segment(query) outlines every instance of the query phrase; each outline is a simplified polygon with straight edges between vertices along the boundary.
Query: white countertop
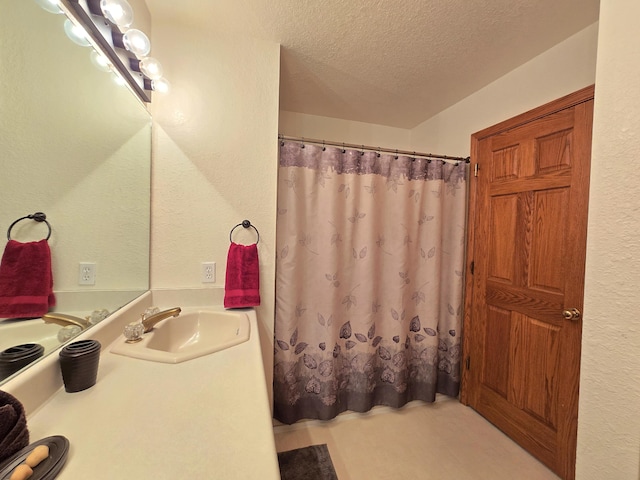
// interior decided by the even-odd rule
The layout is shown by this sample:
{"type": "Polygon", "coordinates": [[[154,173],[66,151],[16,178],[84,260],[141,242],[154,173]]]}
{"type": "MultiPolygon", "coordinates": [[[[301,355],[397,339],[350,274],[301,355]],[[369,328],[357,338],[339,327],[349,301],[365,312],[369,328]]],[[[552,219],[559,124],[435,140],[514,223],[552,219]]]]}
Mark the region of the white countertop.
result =
{"type": "Polygon", "coordinates": [[[156,363],[110,353],[111,345],[103,345],[96,386],[82,392],[68,393],[61,389],[27,418],[32,441],[54,435],[63,435],[70,441],[70,447],[66,464],[57,478],[62,480],[93,479],[242,479],[279,480],[279,473],[261,355],[256,316],[251,312],[251,335],[249,341],[217,353],[176,364],[156,363]]]}

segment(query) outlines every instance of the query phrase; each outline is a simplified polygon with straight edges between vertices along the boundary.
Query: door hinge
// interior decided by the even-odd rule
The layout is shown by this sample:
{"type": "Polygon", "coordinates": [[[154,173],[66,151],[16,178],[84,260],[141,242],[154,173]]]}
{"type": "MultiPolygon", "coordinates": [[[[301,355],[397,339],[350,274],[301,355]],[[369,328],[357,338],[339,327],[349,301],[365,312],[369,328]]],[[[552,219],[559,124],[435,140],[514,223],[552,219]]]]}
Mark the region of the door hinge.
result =
{"type": "Polygon", "coordinates": [[[474,163],[474,176],[477,177],[478,177],[479,166],[477,162],[475,165],[474,163]]]}
{"type": "Polygon", "coordinates": [[[470,368],[470,357],[467,357],[465,361],[466,370],[469,370],[470,368]]]}
{"type": "Polygon", "coordinates": [[[470,272],[472,276],[474,273],[475,267],[475,263],[473,260],[470,265],[470,272]]]}

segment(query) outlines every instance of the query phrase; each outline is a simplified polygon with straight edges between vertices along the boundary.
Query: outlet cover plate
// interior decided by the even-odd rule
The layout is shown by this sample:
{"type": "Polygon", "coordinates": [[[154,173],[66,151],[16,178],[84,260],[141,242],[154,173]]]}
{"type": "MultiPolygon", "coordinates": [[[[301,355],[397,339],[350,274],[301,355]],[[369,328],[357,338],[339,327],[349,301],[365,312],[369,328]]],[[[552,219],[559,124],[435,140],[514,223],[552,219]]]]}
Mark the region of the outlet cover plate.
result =
{"type": "Polygon", "coordinates": [[[202,262],[201,267],[201,279],[202,283],[215,283],[216,279],[216,266],[215,262],[202,262]]]}
{"type": "Polygon", "coordinates": [[[78,285],[95,285],[96,279],[96,263],[92,262],[79,262],[79,270],[78,285]]]}

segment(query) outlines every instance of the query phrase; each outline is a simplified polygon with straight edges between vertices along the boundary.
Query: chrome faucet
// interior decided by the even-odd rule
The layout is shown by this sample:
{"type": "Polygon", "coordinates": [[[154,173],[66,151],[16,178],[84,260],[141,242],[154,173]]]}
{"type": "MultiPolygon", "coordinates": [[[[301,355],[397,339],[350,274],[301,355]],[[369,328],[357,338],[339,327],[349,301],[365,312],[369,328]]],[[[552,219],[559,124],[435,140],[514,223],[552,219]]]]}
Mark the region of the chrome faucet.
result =
{"type": "Polygon", "coordinates": [[[64,327],[73,325],[78,326],[83,330],[92,325],[89,320],[62,313],[49,312],[42,316],[42,320],[46,323],[53,323],[64,327]]]}
{"type": "Polygon", "coordinates": [[[144,333],[146,333],[153,329],[156,324],[165,319],[171,317],[177,317],[181,312],[181,307],[175,307],[151,315],[145,318],[144,315],[141,321],[144,327],[144,333]]]}

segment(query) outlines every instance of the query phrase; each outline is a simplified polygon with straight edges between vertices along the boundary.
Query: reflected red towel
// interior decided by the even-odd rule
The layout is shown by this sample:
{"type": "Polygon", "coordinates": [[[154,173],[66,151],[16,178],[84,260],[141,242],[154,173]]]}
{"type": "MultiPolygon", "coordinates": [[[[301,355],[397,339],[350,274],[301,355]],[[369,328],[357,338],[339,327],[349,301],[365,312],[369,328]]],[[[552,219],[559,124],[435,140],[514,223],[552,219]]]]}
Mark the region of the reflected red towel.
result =
{"type": "Polygon", "coordinates": [[[12,240],[8,240],[0,265],[0,317],[7,318],[29,318],[40,317],[49,311],[55,304],[55,297],[53,291],[53,282],[51,266],[51,254],[49,246],[46,240],[23,243],[12,240]]]}
{"type": "Polygon", "coordinates": [[[259,284],[259,262],[258,257],[257,244],[247,245],[240,245],[232,242],[229,249],[227,260],[224,305],[225,308],[239,308],[256,306],[260,305],[259,284]]]}

